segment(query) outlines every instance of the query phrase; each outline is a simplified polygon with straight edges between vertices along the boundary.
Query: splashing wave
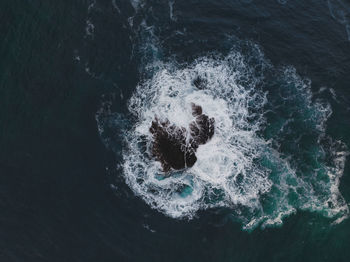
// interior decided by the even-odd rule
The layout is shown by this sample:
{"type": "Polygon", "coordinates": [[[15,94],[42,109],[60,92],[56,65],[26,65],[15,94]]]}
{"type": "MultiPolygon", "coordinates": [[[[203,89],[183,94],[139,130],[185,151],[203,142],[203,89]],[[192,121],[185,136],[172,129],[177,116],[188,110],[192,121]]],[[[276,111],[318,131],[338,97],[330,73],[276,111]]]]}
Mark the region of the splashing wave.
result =
{"type": "Polygon", "coordinates": [[[97,115],[100,134],[106,144],[117,143],[105,132],[110,127],[119,128],[124,145],[122,150],[123,172],[126,182],[132,190],[152,207],[173,218],[191,218],[200,210],[223,207],[230,209],[234,218],[242,224],[243,228],[251,229],[259,225],[265,226],[282,224],[282,218],[299,210],[317,211],[337,222],[347,217],[349,212],[347,204],[339,192],[339,179],[343,172],[347,152],[341,141],[334,141],[325,135],[325,124],[331,113],[330,107],[321,101],[313,101],[309,81],[298,76],[293,68],[277,70],[266,62],[258,48],[254,48],[255,57],[246,57],[238,51],[233,51],[225,57],[217,55],[199,58],[191,64],[181,65],[174,63],[158,63],[153,69],[153,76],[138,85],[128,104],[130,116],[111,114],[107,114],[101,110],[97,115]],[[198,160],[192,168],[173,172],[168,176],[164,176],[160,163],[151,156],[152,136],[149,130],[151,123],[155,116],[161,119],[166,119],[179,126],[188,127],[193,118],[191,111],[191,103],[195,103],[203,107],[203,113],[215,118],[215,134],[208,143],[199,147],[197,153],[198,160]]]}

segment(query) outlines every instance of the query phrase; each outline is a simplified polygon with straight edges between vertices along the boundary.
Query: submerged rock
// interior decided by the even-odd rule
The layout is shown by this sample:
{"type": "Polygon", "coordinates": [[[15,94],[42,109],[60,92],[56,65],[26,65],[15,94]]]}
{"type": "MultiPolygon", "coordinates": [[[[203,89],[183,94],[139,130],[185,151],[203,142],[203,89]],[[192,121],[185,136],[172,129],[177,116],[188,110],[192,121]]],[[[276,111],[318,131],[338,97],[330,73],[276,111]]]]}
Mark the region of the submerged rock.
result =
{"type": "Polygon", "coordinates": [[[189,124],[189,131],[183,127],[179,127],[173,124],[172,125],[168,119],[162,121],[155,117],[150,128],[150,131],[153,136],[152,155],[155,157],[157,161],[161,162],[162,166],[164,172],[168,172],[172,169],[178,170],[185,168],[189,168],[193,166],[197,160],[195,153],[199,145],[205,144],[214,134],[214,126],[215,120],[202,113],[202,107],[192,103],[192,114],[196,119],[189,124]]]}
{"type": "Polygon", "coordinates": [[[204,87],[207,85],[207,81],[205,79],[200,77],[201,76],[197,76],[192,82],[195,87],[201,90],[206,88],[204,87]]]}

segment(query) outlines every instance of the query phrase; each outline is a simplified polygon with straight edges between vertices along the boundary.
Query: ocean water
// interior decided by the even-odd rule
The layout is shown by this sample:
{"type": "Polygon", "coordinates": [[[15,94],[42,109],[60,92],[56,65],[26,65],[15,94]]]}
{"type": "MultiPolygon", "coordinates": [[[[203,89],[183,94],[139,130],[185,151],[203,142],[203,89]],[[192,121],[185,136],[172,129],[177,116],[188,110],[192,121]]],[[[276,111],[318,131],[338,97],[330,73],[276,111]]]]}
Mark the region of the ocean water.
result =
{"type": "Polygon", "coordinates": [[[143,0],[9,1],[0,2],[0,127],[0,261],[344,261],[350,258],[350,173],[349,164],[350,142],[350,2],[343,0],[283,0],[182,1],[178,0],[148,1],[143,0]],[[179,126],[187,126],[192,120],[191,103],[199,104],[207,115],[215,118],[215,134],[208,143],[199,147],[196,154],[198,159],[193,167],[164,176],[160,163],[151,157],[152,137],[148,129],[155,116],[179,126]]]}

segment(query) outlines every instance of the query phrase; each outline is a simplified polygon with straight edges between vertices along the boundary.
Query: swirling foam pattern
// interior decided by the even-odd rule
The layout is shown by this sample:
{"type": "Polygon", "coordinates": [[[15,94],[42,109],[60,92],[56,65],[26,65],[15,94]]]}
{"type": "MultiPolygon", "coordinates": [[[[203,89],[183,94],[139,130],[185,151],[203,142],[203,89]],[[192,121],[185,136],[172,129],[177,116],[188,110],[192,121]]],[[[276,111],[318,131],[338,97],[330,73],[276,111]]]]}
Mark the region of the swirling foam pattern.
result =
{"type": "MultiPolygon", "coordinates": [[[[348,216],[348,207],[338,189],[340,178],[343,172],[346,152],[342,143],[333,140],[325,135],[325,123],[331,112],[330,106],[320,101],[312,101],[310,82],[299,77],[293,68],[277,70],[266,62],[258,48],[254,48],[255,57],[246,57],[238,51],[233,51],[225,57],[220,56],[202,57],[188,65],[177,65],[173,63],[158,63],[153,75],[139,84],[129,102],[128,108],[134,120],[131,127],[125,127],[121,130],[124,146],[122,150],[123,164],[123,172],[126,182],[132,190],[152,207],[173,218],[191,218],[200,210],[211,208],[228,208],[234,219],[240,222],[245,229],[252,229],[258,225],[265,226],[282,224],[282,218],[299,210],[317,211],[337,222],[348,216]],[[155,116],[161,119],[166,119],[179,126],[187,127],[193,119],[191,112],[191,102],[202,106],[204,114],[215,118],[215,134],[208,143],[199,147],[197,153],[198,160],[192,168],[174,172],[169,176],[164,176],[160,163],[154,160],[151,155],[152,136],[148,130],[155,116]]],[[[97,118],[101,135],[106,143],[117,143],[106,136],[105,129],[112,121],[115,126],[123,126],[121,122],[126,117],[98,114],[97,118]]]]}

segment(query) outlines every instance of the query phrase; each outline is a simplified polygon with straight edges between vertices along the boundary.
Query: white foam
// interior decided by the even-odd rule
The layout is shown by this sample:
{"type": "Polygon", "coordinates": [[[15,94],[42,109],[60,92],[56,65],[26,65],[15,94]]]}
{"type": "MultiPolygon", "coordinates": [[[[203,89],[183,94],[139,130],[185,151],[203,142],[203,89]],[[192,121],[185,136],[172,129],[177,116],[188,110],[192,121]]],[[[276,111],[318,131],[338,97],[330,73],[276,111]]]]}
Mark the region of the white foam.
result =
{"type": "MultiPolygon", "coordinates": [[[[349,216],[349,208],[339,190],[340,178],[343,174],[347,151],[341,141],[333,141],[330,146],[322,145],[321,140],[325,138],[326,122],[332,112],[329,105],[313,99],[309,81],[298,76],[294,68],[288,67],[277,74],[287,85],[272,92],[282,93],[277,101],[270,101],[266,90],[261,89],[265,81],[263,73],[255,70],[276,70],[264,60],[263,55],[256,45],[251,45],[254,63],[264,63],[251,65],[247,62],[247,58],[238,51],[233,51],[225,57],[219,56],[202,57],[190,64],[182,65],[170,62],[164,63],[160,61],[161,45],[154,33],[154,26],[149,26],[143,19],[141,24],[134,28],[139,28],[139,49],[142,54],[140,68],[142,75],[150,76],[150,79],[142,79],[128,103],[128,110],[137,118],[132,128],[125,128],[123,115],[102,110],[97,113],[98,130],[107,147],[112,147],[115,137],[109,137],[107,129],[117,128],[124,140],[122,169],[125,180],[135,194],[139,196],[152,207],[171,217],[190,219],[200,210],[211,208],[225,207],[230,209],[235,220],[240,222],[243,228],[248,230],[260,225],[264,227],[282,225],[283,218],[301,210],[319,212],[325,216],[334,219],[333,223],[339,223],[349,216]],[[196,154],[198,159],[191,169],[174,172],[168,177],[163,176],[161,165],[151,157],[150,151],[152,138],[148,128],[156,115],[161,119],[167,119],[174,124],[188,128],[189,123],[194,120],[190,110],[192,102],[201,105],[205,114],[215,118],[215,134],[208,143],[199,147],[196,154]],[[307,128],[314,129],[318,139],[314,150],[329,155],[330,161],[326,163],[323,157],[317,157],[318,167],[312,168],[306,173],[301,173],[295,159],[298,153],[284,154],[280,149],[285,134],[299,132],[290,128],[296,120],[293,115],[301,114],[303,122],[307,128]],[[268,128],[265,117],[266,113],[277,111],[285,103],[292,103],[291,113],[284,120],[275,136],[265,139],[261,133],[268,128]],[[193,82],[198,76],[203,80],[206,87],[202,90],[195,87],[193,82]],[[292,88],[287,95],[283,94],[288,88],[292,88]]],[[[145,5],[143,0],[130,0],[136,13],[145,5]]],[[[93,37],[94,25],[87,19],[86,34],[93,37]]],[[[329,7],[335,19],[343,21],[343,13],[329,7]]],[[[169,0],[170,17],[175,19],[173,12],[174,0],[169,0]]],[[[294,143],[299,142],[304,134],[300,133],[294,143]]],[[[133,16],[128,20],[133,28],[133,16]]],[[[89,10],[93,8],[96,1],[92,1],[89,10]]],[[[87,64],[86,71],[92,74],[87,64]]],[[[329,4],[339,1],[329,0],[329,4]]]]}
{"type": "Polygon", "coordinates": [[[255,134],[262,122],[262,118],[248,124],[249,106],[260,107],[264,105],[265,99],[263,93],[254,93],[237,83],[237,73],[232,69],[242,63],[242,58],[238,54],[233,54],[219,62],[212,59],[200,59],[189,68],[181,69],[174,69],[169,65],[163,65],[162,69],[158,71],[152,79],[138,86],[129,104],[129,110],[140,119],[126,138],[130,149],[124,153],[124,164],[125,176],[129,185],[153,207],[158,208],[170,216],[175,217],[190,217],[199,209],[209,205],[202,199],[207,195],[210,199],[213,190],[219,190],[223,195],[222,199],[211,206],[224,205],[246,205],[258,198],[258,194],[269,191],[271,184],[265,171],[254,167],[254,159],[260,156],[258,146],[265,143],[255,134]],[[177,175],[161,180],[156,179],[157,174],[161,173],[160,164],[152,160],[146,160],[136,146],[138,137],[143,136],[148,137],[147,142],[152,140],[149,130],[150,124],[156,115],[159,119],[166,119],[179,126],[187,127],[192,120],[191,107],[192,102],[202,106],[205,114],[215,118],[215,134],[212,140],[205,145],[199,147],[197,154],[198,160],[194,167],[177,175]],[[207,82],[208,90],[199,90],[193,84],[193,80],[199,76],[207,82]],[[177,191],[179,186],[187,184],[193,192],[182,197],[177,191]],[[156,193],[149,195],[149,188],[155,188],[156,193]],[[240,179],[244,182],[235,182],[240,179]],[[141,183],[136,181],[142,179],[141,183]]]}
{"type": "MultiPolygon", "coordinates": [[[[290,164],[288,158],[284,157],[257,133],[262,130],[265,123],[263,111],[267,102],[266,94],[256,87],[260,80],[256,78],[244,61],[244,57],[235,51],[224,58],[202,58],[185,67],[178,68],[171,64],[156,65],[159,69],[151,79],[139,85],[129,103],[129,110],[139,119],[133,128],[126,136],[128,148],[124,150],[124,175],[129,186],[151,206],[174,218],[192,218],[199,209],[218,207],[230,207],[233,213],[242,223],[244,229],[252,229],[261,223],[262,227],[282,224],[283,217],[293,214],[298,209],[318,211],[329,217],[336,217],[336,222],[342,220],[350,212],[339,191],[339,179],[344,169],[345,153],[338,153],[334,160],[335,166],[327,168],[329,183],[319,182],[313,178],[303,178],[290,164]],[[151,135],[149,131],[150,124],[155,116],[169,121],[179,126],[187,127],[193,119],[190,106],[192,102],[201,105],[205,114],[215,118],[215,133],[211,141],[199,147],[197,153],[198,160],[192,168],[184,171],[177,172],[169,177],[163,179],[160,163],[150,158],[151,135]],[[204,81],[206,88],[202,90],[195,87],[192,81],[198,77],[204,81]],[[139,140],[142,136],[146,138],[146,153],[139,148],[139,140]],[[320,195],[317,191],[318,186],[324,187],[325,195],[320,195]],[[297,200],[293,202],[290,198],[292,193],[297,200]],[[242,76],[246,85],[242,86],[242,76]],[[328,206],[331,200],[332,207],[328,206]]],[[[310,83],[297,76],[294,69],[288,67],[284,72],[286,81],[294,84],[297,91],[303,94],[299,105],[311,111],[310,118],[304,120],[313,124],[320,134],[324,133],[325,123],[331,112],[329,106],[318,103],[312,103],[312,95],[309,87],[310,83]]],[[[285,127],[294,119],[288,119],[282,127],[282,133],[285,127]]],[[[318,170],[311,170],[316,174],[318,170]]]]}
{"type": "Polygon", "coordinates": [[[174,17],[174,8],[175,0],[169,0],[169,8],[170,18],[172,21],[176,21],[177,19],[175,15],[174,17]]]}
{"type": "MultiPolygon", "coordinates": [[[[241,53],[233,51],[225,57],[216,56],[199,58],[191,64],[178,66],[174,63],[163,63],[158,60],[143,68],[153,73],[152,77],[140,83],[128,103],[128,109],[137,119],[132,128],[122,130],[125,144],[122,154],[123,158],[123,172],[126,182],[136,195],[140,196],[150,206],[173,218],[191,218],[200,210],[219,207],[225,207],[230,209],[234,218],[242,223],[243,228],[249,230],[259,225],[263,227],[281,225],[283,218],[300,210],[315,211],[334,219],[334,223],[339,223],[349,215],[349,209],[339,190],[339,179],[343,173],[347,151],[339,141],[329,148],[322,145],[321,140],[325,138],[325,130],[326,122],[332,111],[329,105],[318,101],[312,102],[311,83],[297,75],[295,69],[289,67],[280,72],[281,87],[276,89],[275,101],[268,101],[268,94],[259,88],[264,81],[241,53]],[[156,116],[161,119],[168,119],[171,123],[187,128],[193,119],[191,112],[191,102],[201,105],[205,114],[215,118],[215,134],[208,143],[199,147],[196,154],[198,159],[194,166],[190,169],[174,172],[169,177],[164,177],[160,163],[151,157],[151,145],[152,137],[149,130],[152,121],[156,116]],[[307,173],[300,173],[297,160],[301,152],[283,153],[279,151],[279,146],[288,132],[299,132],[289,127],[298,121],[317,134],[318,138],[313,147],[317,154],[330,154],[331,163],[326,163],[323,157],[316,157],[319,164],[308,169],[307,173]],[[267,127],[265,114],[279,109],[283,103],[290,104],[290,112],[275,137],[266,140],[261,134],[267,127]],[[199,77],[206,88],[198,89],[194,84],[194,80],[199,77]]],[[[103,137],[105,121],[98,116],[99,130],[103,137]]],[[[114,118],[114,125],[118,126],[121,117],[114,118]]],[[[295,144],[300,140],[303,134],[296,134],[295,144]]],[[[106,144],[113,143],[110,139],[105,138],[106,144]]],[[[254,54],[263,55],[255,49],[254,54]]]]}

